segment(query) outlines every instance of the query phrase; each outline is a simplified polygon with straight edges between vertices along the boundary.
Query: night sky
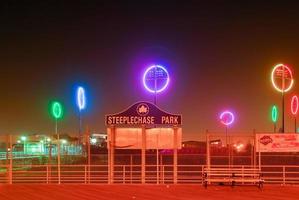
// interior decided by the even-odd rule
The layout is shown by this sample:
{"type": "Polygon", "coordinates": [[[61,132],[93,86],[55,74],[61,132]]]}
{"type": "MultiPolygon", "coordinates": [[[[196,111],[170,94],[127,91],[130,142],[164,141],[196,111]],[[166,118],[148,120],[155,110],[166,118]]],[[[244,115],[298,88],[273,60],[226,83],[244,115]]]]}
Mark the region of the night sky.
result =
{"type": "MultiPolygon", "coordinates": [[[[154,97],[143,89],[141,82],[141,76],[146,67],[155,63],[163,65],[168,69],[171,77],[171,83],[169,89],[158,96],[157,105],[169,112],[183,115],[183,138],[195,140],[203,136],[206,129],[219,132],[224,130],[218,119],[219,112],[225,109],[232,109],[236,114],[236,122],[231,128],[231,132],[250,132],[254,129],[260,132],[269,132],[274,129],[270,117],[270,109],[272,104],[280,105],[281,95],[272,88],[270,81],[270,73],[273,66],[279,63],[285,63],[293,69],[295,80],[299,79],[299,5],[294,1],[266,1],[258,3],[241,1],[182,1],[178,3],[171,1],[131,1],[127,3],[80,1],[56,1],[9,1],[1,3],[0,18],[0,87],[1,93],[0,134],[44,133],[49,134],[54,132],[54,122],[48,112],[49,102],[54,99],[62,101],[65,107],[65,118],[58,124],[62,133],[74,133],[78,132],[78,120],[74,98],[76,85],[80,84],[86,87],[88,95],[88,108],[83,114],[84,126],[88,125],[93,132],[105,132],[104,115],[121,111],[135,102],[140,100],[153,101],[154,97]]],[[[293,131],[293,120],[290,115],[289,106],[291,94],[298,93],[298,80],[293,88],[286,96],[286,131],[293,131]]]]}

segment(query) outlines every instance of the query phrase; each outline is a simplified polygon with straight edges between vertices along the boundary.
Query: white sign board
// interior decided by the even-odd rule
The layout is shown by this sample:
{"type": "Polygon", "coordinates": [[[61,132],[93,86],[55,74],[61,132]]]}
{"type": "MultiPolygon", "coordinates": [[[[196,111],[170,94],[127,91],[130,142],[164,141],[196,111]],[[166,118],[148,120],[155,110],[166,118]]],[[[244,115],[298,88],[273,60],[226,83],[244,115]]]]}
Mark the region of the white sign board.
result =
{"type": "Polygon", "coordinates": [[[256,134],[256,151],[259,152],[299,152],[299,134],[293,133],[286,133],[284,134],[256,134]]]}
{"type": "MultiPolygon", "coordinates": [[[[146,149],[173,149],[174,147],[174,130],[171,128],[152,128],[150,129],[146,129],[146,149]]],[[[142,147],[142,129],[140,128],[115,128],[115,142],[114,147],[117,149],[141,149],[142,147]]],[[[182,129],[178,127],[177,132],[177,146],[179,150],[181,148],[182,134],[182,129]]],[[[109,127],[108,129],[108,135],[111,135],[110,131],[111,131],[109,127]]]]}

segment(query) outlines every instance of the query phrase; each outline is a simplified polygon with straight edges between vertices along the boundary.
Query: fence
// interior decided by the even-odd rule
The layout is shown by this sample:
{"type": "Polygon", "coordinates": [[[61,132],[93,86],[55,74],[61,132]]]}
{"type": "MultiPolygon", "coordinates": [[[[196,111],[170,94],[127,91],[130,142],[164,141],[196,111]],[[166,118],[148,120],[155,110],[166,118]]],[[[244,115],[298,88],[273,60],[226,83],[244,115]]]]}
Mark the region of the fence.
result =
{"type": "MultiPolygon", "coordinates": [[[[54,184],[61,183],[65,184],[69,183],[90,184],[88,183],[97,184],[108,184],[108,165],[61,165],[60,175],[57,170],[57,165],[14,165],[12,170],[8,165],[0,165],[0,183],[25,184],[29,183],[42,184],[54,184]]],[[[299,184],[299,165],[264,165],[261,170],[266,184],[268,183],[275,184],[299,184]]],[[[173,174],[173,165],[146,165],[146,183],[151,184],[170,184],[174,183],[173,174]]],[[[115,165],[114,179],[113,183],[122,184],[137,184],[141,183],[141,165],[115,165]]],[[[202,184],[202,172],[205,165],[178,165],[178,170],[177,183],[182,184],[186,183],[191,184],[202,184]]],[[[242,169],[253,167],[251,166],[237,166],[236,164],[235,168],[244,168],[242,169]]]]}

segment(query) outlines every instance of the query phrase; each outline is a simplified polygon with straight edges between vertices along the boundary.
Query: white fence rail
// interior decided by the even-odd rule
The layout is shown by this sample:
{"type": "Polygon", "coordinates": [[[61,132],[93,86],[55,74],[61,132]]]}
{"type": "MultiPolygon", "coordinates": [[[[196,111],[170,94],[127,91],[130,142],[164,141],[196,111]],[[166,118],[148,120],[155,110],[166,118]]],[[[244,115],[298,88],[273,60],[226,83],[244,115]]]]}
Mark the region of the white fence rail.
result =
{"type": "MultiPolygon", "coordinates": [[[[59,177],[57,165],[14,165],[12,170],[10,170],[9,165],[0,165],[0,183],[7,183],[17,184],[32,183],[55,184],[60,182],[64,184],[71,183],[87,184],[92,183],[97,183],[108,184],[108,165],[61,165],[61,173],[59,177]]],[[[261,169],[265,183],[278,184],[299,184],[299,165],[295,166],[293,165],[289,166],[285,165],[264,165],[261,169]]],[[[173,165],[146,165],[146,183],[157,184],[170,184],[174,183],[173,176],[173,165]]],[[[136,184],[141,183],[141,165],[115,165],[114,172],[114,183],[123,184],[136,184]]],[[[178,165],[178,170],[177,183],[183,184],[184,183],[191,183],[202,184],[202,172],[205,165],[178,165]]],[[[253,166],[233,166],[236,168],[250,168],[253,166]]],[[[214,166],[212,167],[227,167],[227,166],[214,166]]]]}

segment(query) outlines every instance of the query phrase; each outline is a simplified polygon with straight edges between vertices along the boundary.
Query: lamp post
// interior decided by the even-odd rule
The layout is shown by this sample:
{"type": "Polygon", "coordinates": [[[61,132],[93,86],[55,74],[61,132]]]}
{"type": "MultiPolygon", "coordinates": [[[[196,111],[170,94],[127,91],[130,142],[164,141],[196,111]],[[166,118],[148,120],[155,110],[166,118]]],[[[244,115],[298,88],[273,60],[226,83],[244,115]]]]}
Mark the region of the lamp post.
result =
{"type": "Polygon", "coordinates": [[[57,156],[58,174],[58,184],[60,184],[60,139],[58,131],[58,120],[62,118],[63,116],[63,109],[61,103],[57,101],[54,101],[52,104],[51,109],[52,107],[52,113],[51,111],[53,118],[54,116],[55,122],[55,133],[57,136],[57,156]]]}
{"type": "Polygon", "coordinates": [[[230,149],[231,149],[230,146],[230,141],[228,144],[228,126],[232,125],[234,121],[235,118],[233,113],[231,111],[227,110],[221,113],[219,117],[220,121],[223,125],[225,125],[226,142],[226,145],[228,149],[229,164],[229,168],[231,166],[230,149]]]}
{"type": "Polygon", "coordinates": [[[149,92],[154,94],[154,103],[156,106],[157,102],[157,94],[160,93],[166,89],[169,84],[170,78],[169,79],[169,74],[165,67],[164,67],[160,65],[152,65],[146,69],[143,75],[143,80],[142,78],[144,88],[149,92]]]}
{"type": "Polygon", "coordinates": [[[291,112],[294,117],[294,128],[296,134],[297,131],[296,118],[298,111],[299,104],[298,103],[298,99],[297,95],[294,95],[291,100],[291,112]]]}
{"type": "Polygon", "coordinates": [[[273,123],[274,127],[274,133],[276,133],[276,125],[278,118],[278,110],[276,105],[273,105],[271,111],[271,119],[273,123]]]}
{"type": "Polygon", "coordinates": [[[81,86],[80,85],[77,89],[76,97],[76,101],[79,112],[79,132],[78,139],[79,143],[81,143],[82,135],[81,136],[82,128],[82,117],[81,113],[83,109],[84,110],[86,106],[86,102],[85,89],[81,86]]]}
{"type": "Polygon", "coordinates": [[[291,69],[287,66],[283,64],[277,64],[273,69],[271,75],[271,81],[273,86],[277,91],[281,93],[282,97],[282,133],[286,132],[285,131],[285,122],[284,111],[285,103],[284,97],[285,99],[285,93],[289,91],[292,87],[294,82],[292,73],[291,69]]]}

